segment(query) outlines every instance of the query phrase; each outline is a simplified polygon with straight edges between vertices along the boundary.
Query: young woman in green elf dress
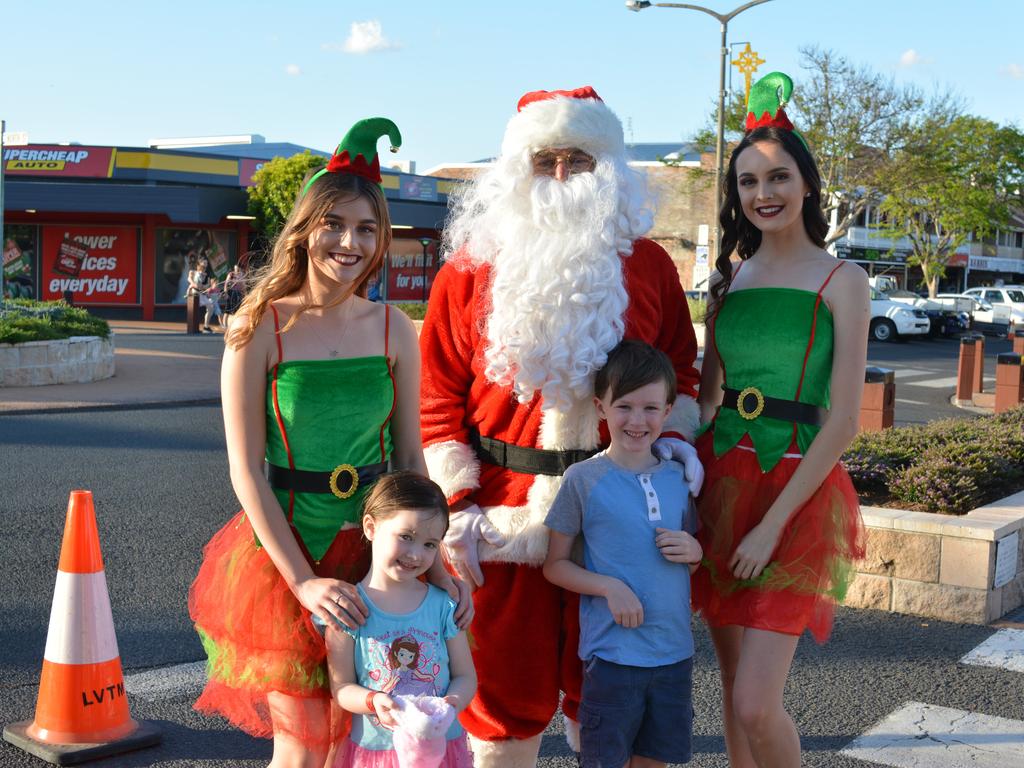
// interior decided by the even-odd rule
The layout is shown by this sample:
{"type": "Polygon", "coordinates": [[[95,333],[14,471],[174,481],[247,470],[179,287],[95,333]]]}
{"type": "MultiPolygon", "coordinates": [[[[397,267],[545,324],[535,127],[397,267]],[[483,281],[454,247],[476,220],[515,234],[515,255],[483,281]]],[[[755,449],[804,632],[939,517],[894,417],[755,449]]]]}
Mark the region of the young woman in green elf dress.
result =
{"type": "Polygon", "coordinates": [[[707,426],[697,445],[707,476],[698,504],[705,560],[694,576],[694,603],[709,625],[721,669],[726,744],[732,768],[798,768],[801,748],[795,725],[783,707],[782,695],[799,637],[807,628],[819,643],[829,635],[834,603],[845,595],[853,560],[863,556],[863,533],[856,496],[848,475],[837,462],[858,429],[870,310],[867,275],[855,264],[838,261],[823,249],[828,226],[820,208],[821,181],[812,155],[781,109],[793,88],[788,76],[774,72],[757,83],[751,91],[746,136],[731,154],[723,204],[721,249],[709,302],[708,330],[699,399],[707,426]],[[735,268],[729,259],[735,251],[741,262],[735,268]]]}
{"type": "MultiPolygon", "coordinates": [[[[222,368],[222,398],[232,485],[243,508],[206,546],[202,566],[189,595],[190,613],[208,654],[208,683],[195,708],[220,714],[250,734],[274,738],[273,766],[324,766],[332,748],[349,730],[345,714],[331,706],[323,639],[311,622],[311,614],[355,628],[364,622],[368,612],[354,585],[367,571],[370,549],[361,532],[361,500],[375,479],[390,467],[426,472],[421,447],[419,409],[420,369],[417,336],[411,321],[400,312],[365,299],[366,283],[379,270],[392,236],[376,150],[377,139],[387,133],[395,147],[402,142],[396,125],[381,117],[357,122],[339,146],[327,167],[314,175],[304,186],[274,247],[272,257],[231,323],[222,368]]],[[[429,579],[459,596],[439,559],[429,579]]],[[[469,600],[463,600],[457,617],[464,626],[470,618],[469,600]]]]}

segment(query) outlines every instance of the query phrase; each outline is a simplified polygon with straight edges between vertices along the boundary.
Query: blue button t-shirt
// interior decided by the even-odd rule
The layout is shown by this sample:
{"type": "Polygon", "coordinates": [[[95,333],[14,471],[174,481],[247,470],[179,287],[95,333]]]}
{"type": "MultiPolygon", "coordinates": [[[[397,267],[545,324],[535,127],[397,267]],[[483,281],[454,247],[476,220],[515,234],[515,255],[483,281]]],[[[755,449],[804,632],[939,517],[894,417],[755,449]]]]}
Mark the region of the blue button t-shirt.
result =
{"type": "Polygon", "coordinates": [[[682,465],[666,460],[641,473],[620,467],[604,452],[570,467],[544,523],[550,529],[569,536],[582,534],[584,567],[589,571],[618,578],[633,590],[644,609],[643,625],[627,629],[615,623],[605,598],[581,594],[579,656],[586,661],[594,656],[618,664],[649,667],[676,663],[692,656],[694,651],[690,620],[690,566],[667,561],[655,544],[656,528],[694,532],[695,516],[689,512],[689,491],[682,465]]]}

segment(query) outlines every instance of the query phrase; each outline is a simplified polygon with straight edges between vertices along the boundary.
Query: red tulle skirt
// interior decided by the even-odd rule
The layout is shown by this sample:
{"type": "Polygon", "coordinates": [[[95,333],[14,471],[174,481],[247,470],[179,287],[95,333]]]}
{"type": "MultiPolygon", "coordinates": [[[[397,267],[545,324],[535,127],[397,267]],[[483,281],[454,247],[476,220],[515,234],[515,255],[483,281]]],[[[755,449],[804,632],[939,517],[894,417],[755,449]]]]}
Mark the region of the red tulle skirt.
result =
{"type": "MultiPolygon", "coordinates": [[[[305,706],[289,706],[286,713],[278,707],[272,722],[267,695],[274,691],[301,700],[323,700],[325,708],[330,699],[324,640],[311,622],[310,613],[299,604],[264,549],[257,545],[252,526],[242,512],[216,533],[204,549],[203,563],[189,593],[189,611],[208,656],[208,683],[194,706],[203,714],[219,714],[250,735],[268,737],[280,731],[313,745],[336,740],[348,733],[350,721],[346,713],[333,706],[330,733],[324,732],[322,718],[309,719],[303,712],[305,706]]],[[[370,550],[358,527],[340,532],[324,557],[311,565],[317,575],[355,583],[369,570],[370,550]]]]}
{"type": "MultiPolygon", "coordinates": [[[[722,456],[714,457],[711,429],[697,441],[698,454],[707,474],[697,505],[701,527],[697,536],[704,550],[704,560],[693,576],[693,609],[700,612],[710,626],[737,625],[798,636],[808,628],[817,642],[823,643],[830,633],[835,604],[844,598],[853,572],[853,562],[864,557],[865,539],[857,495],[846,471],[837,464],[811,498],[789,518],[771,562],[757,579],[738,580],[727,564],[743,537],[759,523],[799,466],[800,457],[783,457],[769,473],[762,472],[748,438],[722,456]]],[[[799,452],[794,444],[789,451],[799,452]]]]}

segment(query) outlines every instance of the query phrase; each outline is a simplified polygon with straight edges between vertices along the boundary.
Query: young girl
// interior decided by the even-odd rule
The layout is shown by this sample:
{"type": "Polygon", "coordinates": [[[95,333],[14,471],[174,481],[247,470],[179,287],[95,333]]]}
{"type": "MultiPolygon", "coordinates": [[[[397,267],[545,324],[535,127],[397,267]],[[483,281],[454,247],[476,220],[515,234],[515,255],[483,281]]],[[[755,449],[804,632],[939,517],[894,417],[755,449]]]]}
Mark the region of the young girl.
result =
{"type": "Polygon", "coordinates": [[[697,443],[707,477],[698,505],[705,560],[694,576],[694,603],[709,624],[721,668],[726,742],[731,767],[799,767],[799,736],[781,701],[799,635],[808,628],[819,643],[829,635],[834,603],[845,595],[852,560],[863,556],[863,535],[856,494],[838,460],[857,431],[870,311],[866,274],[857,265],[838,261],[822,249],[828,228],[820,207],[821,184],[814,160],[782,110],[793,86],[788,76],[773,72],[751,89],[746,135],[733,152],[727,172],[718,273],[709,301],[709,342],[705,350],[699,401],[710,426],[697,443]],[[734,274],[729,257],[736,250],[742,262],[734,274]]]}
{"type": "MultiPolygon", "coordinates": [[[[466,635],[453,623],[454,605],[446,593],[417,579],[439,561],[438,549],[448,526],[449,509],[444,494],[434,482],[412,472],[395,472],[382,477],[366,499],[362,521],[364,535],[371,542],[372,560],[369,573],[357,585],[359,595],[370,612],[365,625],[354,629],[349,625],[330,624],[326,632],[331,689],[337,703],[347,711],[362,715],[354,721],[350,739],[334,764],[338,768],[396,768],[399,764],[392,742],[391,730],[396,724],[393,713],[396,695],[425,696],[441,695],[459,713],[468,705],[476,690],[476,676],[466,635]]],[[[441,768],[462,768],[472,765],[463,729],[455,720],[446,734],[447,745],[441,768]]]]}
{"type": "MultiPolygon", "coordinates": [[[[367,488],[391,465],[424,472],[419,419],[419,361],[416,331],[406,316],[365,300],[365,281],[379,269],[392,236],[374,145],[385,131],[397,146],[401,139],[392,121],[376,118],[357,123],[340,144],[328,167],[315,174],[304,186],[274,246],[272,258],[245,299],[227,335],[222,371],[222,398],[232,483],[243,510],[207,544],[201,569],[189,594],[190,612],[209,657],[207,686],[195,706],[204,713],[219,713],[250,734],[275,738],[272,766],[324,766],[331,744],[348,729],[345,720],[332,720],[323,640],[310,621],[311,614],[354,627],[366,621],[366,605],[353,585],[367,572],[369,553],[360,528],[360,504],[367,488]]],[[[452,588],[451,580],[439,562],[429,573],[433,582],[452,588]]]]}

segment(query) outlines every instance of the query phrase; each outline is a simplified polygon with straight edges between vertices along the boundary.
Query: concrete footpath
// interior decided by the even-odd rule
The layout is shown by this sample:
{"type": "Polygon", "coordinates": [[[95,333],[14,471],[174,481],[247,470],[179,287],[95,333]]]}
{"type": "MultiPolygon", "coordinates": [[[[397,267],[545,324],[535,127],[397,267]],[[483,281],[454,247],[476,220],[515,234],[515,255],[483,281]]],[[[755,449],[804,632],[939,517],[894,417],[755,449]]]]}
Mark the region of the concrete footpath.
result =
{"type": "Polygon", "coordinates": [[[218,402],[220,397],[219,373],[223,349],[223,339],[220,330],[211,334],[187,335],[184,322],[110,321],[115,343],[115,376],[109,379],[92,383],[0,388],[0,414],[57,412],[70,410],[157,406],[168,404],[218,402]]]}

